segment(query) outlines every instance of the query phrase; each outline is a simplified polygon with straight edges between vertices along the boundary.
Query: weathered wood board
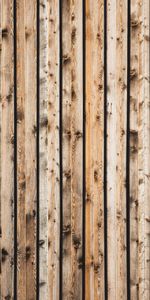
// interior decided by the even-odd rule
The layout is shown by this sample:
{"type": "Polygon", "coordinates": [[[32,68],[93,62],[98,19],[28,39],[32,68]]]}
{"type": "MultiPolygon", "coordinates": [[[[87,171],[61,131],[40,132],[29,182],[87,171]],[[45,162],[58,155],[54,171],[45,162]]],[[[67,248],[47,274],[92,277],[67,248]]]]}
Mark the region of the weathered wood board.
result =
{"type": "Polygon", "coordinates": [[[19,0],[0,0],[0,299],[5,300],[63,300],[148,300],[150,296],[150,81],[150,0],[19,0]]]}

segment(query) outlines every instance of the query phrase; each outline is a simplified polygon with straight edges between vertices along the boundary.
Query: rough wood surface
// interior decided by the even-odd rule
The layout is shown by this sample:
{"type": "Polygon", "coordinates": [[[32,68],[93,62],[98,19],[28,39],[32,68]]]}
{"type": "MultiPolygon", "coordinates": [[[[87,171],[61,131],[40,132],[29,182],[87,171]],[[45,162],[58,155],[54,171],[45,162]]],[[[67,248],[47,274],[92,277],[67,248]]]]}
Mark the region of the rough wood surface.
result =
{"type": "Polygon", "coordinates": [[[125,300],[130,298],[126,283],[130,280],[131,300],[148,300],[150,296],[150,135],[150,71],[149,67],[150,57],[150,7],[149,0],[84,0],[39,0],[0,0],[0,299],[5,300],[24,300],[58,300],[62,299],[87,300],[125,300]],[[130,225],[130,279],[127,260],[127,225],[130,225]],[[129,149],[127,149],[127,117],[128,100],[130,100],[130,119],[129,149]],[[127,198],[126,184],[128,167],[127,154],[129,154],[130,199],[127,198]],[[104,200],[107,205],[105,216],[107,224],[107,237],[104,230],[104,200]],[[127,224],[126,212],[128,199],[130,208],[130,223],[127,224]],[[131,11],[130,20],[131,37],[129,42],[128,12],[131,11]],[[17,191],[17,212],[14,206],[14,197],[17,191]],[[107,194],[104,188],[104,175],[106,175],[107,194]],[[130,59],[130,79],[127,74],[129,60],[130,59]],[[107,115],[105,116],[105,100],[107,100],[107,115]],[[105,78],[107,82],[106,92],[104,89],[105,78]],[[35,257],[39,250],[39,262],[35,257]],[[104,242],[107,247],[107,257],[104,247],[104,242]],[[37,215],[37,207],[39,207],[39,219],[37,215]],[[130,57],[127,56],[130,44],[130,57]],[[104,156],[105,145],[108,151],[104,156]],[[14,145],[18,152],[14,154],[14,145]],[[37,67],[40,77],[38,81],[37,67]],[[126,97],[130,91],[130,99],[126,97]],[[62,128],[58,128],[62,120],[62,128]],[[108,286],[105,281],[107,274],[108,286]],[[14,223],[17,229],[14,233],[14,223]],[[106,124],[107,134],[104,127],[106,124]]]}
{"type": "Polygon", "coordinates": [[[107,20],[108,24],[107,39],[108,46],[107,55],[107,101],[108,105],[107,110],[107,121],[108,135],[107,142],[108,140],[107,157],[107,193],[108,197],[107,201],[108,205],[107,208],[108,212],[107,216],[108,232],[107,242],[108,244],[108,299],[127,299],[126,290],[126,212],[126,117],[127,113],[126,109],[127,105],[127,95],[126,91],[127,85],[127,18],[127,5],[126,1],[120,0],[114,0],[112,1],[108,1],[107,6],[107,20]]]}
{"type": "Polygon", "coordinates": [[[83,136],[82,125],[83,112],[82,81],[82,1],[69,1],[65,0],[62,4],[62,13],[63,58],[63,299],[82,299],[82,164],[83,160],[82,155],[82,140],[83,136]]]}
{"type": "Polygon", "coordinates": [[[36,100],[37,102],[36,93],[36,1],[26,1],[22,0],[17,2],[17,182],[18,180],[17,193],[18,197],[17,202],[18,207],[17,216],[17,240],[18,244],[17,259],[18,276],[17,287],[18,288],[17,293],[19,299],[35,299],[36,291],[36,209],[36,100]]]}
{"type": "Polygon", "coordinates": [[[131,259],[130,263],[131,267],[131,299],[138,299],[138,288],[139,290],[138,281],[138,175],[138,116],[138,91],[137,87],[138,65],[139,58],[138,51],[138,28],[137,24],[138,20],[138,5],[137,1],[132,1],[131,10],[131,54],[130,61],[131,59],[130,80],[130,229],[131,247],[130,245],[131,251],[131,259]]]}
{"type": "Polygon", "coordinates": [[[92,2],[94,1],[87,0],[86,3],[86,79],[86,226],[85,224],[86,230],[85,259],[86,299],[104,299],[104,222],[103,199],[103,149],[104,145],[103,141],[104,99],[104,89],[103,56],[104,34],[103,23],[104,25],[104,4],[103,0],[92,2]]]}
{"type": "Polygon", "coordinates": [[[40,9],[40,246],[40,295],[41,299],[59,299],[59,260],[60,216],[59,177],[59,81],[58,83],[59,75],[59,17],[58,13],[59,1],[49,1],[45,0],[41,2],[40,9]]]}
{"type": "Polygon", "coordinates": [[[39,241],[40,269],[40,276],[39,280],[40,286],[40,298],[44,299],[48,299],[48,152],[47,154],[48,148],[48,11],[48,0],[43,0],[40,4],[40,181],[39,179],[40,185],[40,191],[39,195],[40,201],[40,218],[39,231],[40,229],[39,237],[39,241]]]}
{"type": "Polygon", "coordinates": [[[149,183],[150,163],[149,159],[150,145],[150,136],[149,132],[150,128],[149,123],[150,118],[149,99],[149,68],[147,63],[149,60],[149,6],[147,1],[142,1],[140,4],[136,1],[132,1],[131,6],[131,69],[130,73],[131,81],[131,148],[131,172],[130,170],[131,178],[131,234],[131,299],[149,299],[150,295],[150,236],[149,238],[150,228],[149,224],[150,220],[150,209],[148,204],[149,192],[149,183]]]}
{"type": "Polygon", "coordinates": [[[9,0],[10,1],[1,1],[1,32],[2,43],[0,43],[1,51],[1,81],[0,85],[1,107],[0,105],[1,113],[1,142],[0,146],[1,164],[1,188],[0,192],[1,210],[1,228],[0,232],[1,238],[1,282],[0,299],[13,299],[13,280],[14,278],[13,273],[14,269],[13,262],[13,255],[14,251],[13,246],[13,236],[14,208],[14,196],[13,192],[14,188],[13,171],[13,161],[14,149],[13,145],[14,135],[14,127],[13,123],[14,119],[14,93],[13,68],[13,1],[9,0]]]}
{"type": "Polygon", "coordinates": [[[59,0],[49,1],[48,14],[49,18],[48,27],[48,43],[49,47],[48,52],[48,71],[49,75],[48,84],[49,88],[48,93],[48,267],[48,281],[49,293],[48,299],[56,300],[59,299],[59,269],[60,227],[60,197],[59,193],[60,191],[59,186],[60,182],[59,177],[59,16],[58,12],[59,6],[59,0]]]}

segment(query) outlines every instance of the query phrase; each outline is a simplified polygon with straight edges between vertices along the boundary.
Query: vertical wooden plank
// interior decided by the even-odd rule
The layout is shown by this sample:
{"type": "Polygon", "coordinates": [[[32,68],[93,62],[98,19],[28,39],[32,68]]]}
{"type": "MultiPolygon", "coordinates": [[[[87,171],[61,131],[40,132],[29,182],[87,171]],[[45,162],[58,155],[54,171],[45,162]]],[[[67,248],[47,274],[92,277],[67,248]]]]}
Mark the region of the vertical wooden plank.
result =
{"type": "MultiPolygon", "coordinates": [[[[2,105],[1,107],[2,99],[2,69],[1,71],[2,67],[2,1],[0,1],[0,146],[1,144],[1,135],[2,119],[2,105]]],[[[0,298],[1,296],[1,260],[2,256],[1,255],[1,236],[2,238],[1,229],[1,191],[0,193],[0,298]]],[[[1,146],[0,149],[0,192],[1,190],[1,174],[2,176],[1,171],[1,146]]]]}
{"type": "Polygon", "coordinates": [[[141,71],[143,79],[142,92],[142,96],[144,103],[143,116],[142,120],[144,129],[143,130],[143,153],[144,157],[143,170],[144,184],[143,203],[140,204],[142,208],[144,204],[144,212],[142,216],[143,220],[143,228],[142,237],[144,234],[144,249],[142,258],[143,262],[144,269],[143,284],[143,289],[140,289],[144,299],[150,299],[150,200],[149,202],[150,194],[150,4],[147,0],[143,0],[142,11],[142,18],[143,22],[142,27],[142,31],[143,45],[141,53],[142,64],[143,66],[141,71]]]}
{"type": "Polygon", "coordinates": [[[36,291],[36,256],[35,258],[36,250],[36,131],[35,133],[36,125],[36,45],[36,1],[26,1],[22,0],[17,2],[17,138],[18,136],[17,145],[17,169],[18,191],[18,202],[17,225],[18,251],[17,264],[18,262],[18,275],[17,290],[19,299],[35,299],[36,291]]]}
{"type": "Polygon", "coordinates": [[[149,153],[150,149],[149,122],[150,117],[149,100],[149,69],[148,65],[149,59],[149,4],[144,0],[139,2],[131,0],[131,24],[132,28],[131,33],[131,93],[131,148],[131,161],[132,165],[131,174],[131,234],[131,253],[133,253],[131,261],[131,297],[134,299],[148,299],[150,296],[150,271],[150,251],[149,253],[150,245],[149,227],[150,213],[150,209],[148,204],[149,200],[149,182],[150,160],[149,153]],[[134,149],[134,157],[132,154],[134,149]]]}
{"type": "Polygon", "coordinates": [[[60,225],[60,215],[59,176],[59,81],[58,83],[59,75],[59,1],[44,1],[41,2],[40,11],[40,92],[40,170],[40,295],[41,299],[59,299],[59,239],[60,235],[59,231],[60,225]]]}
{"type": "Polygon", "coordinates": [[[130,248],[131,258],[130,264],[131,268],[131,299],[138,299],[138,288],[139,290],[138,281],[138,112],[137,114],[138,108],[138,88],[137,84],[138,60],[139,60],[138,55],[138,25],[137,27],[138,21],[138,1],[131,1],[131,56],[130,85],[130,232],[131,244],[130,248]]]}
{"type": "Polygon", "coordinates": [[[108,39],[107,41],[108,45],[107,60],[107,80],[108,84],[107,91],[107,100],[108,104],[107,119],[108,134],[107,159],[108,166],[107,167],[107,193],[108,197],[107,201],[108,205],[108,215],[107,219],[108,223],[108,237],[107,241],[108,245],[108,299],[126,299],[127,295],[126,294],[126,119],[127,95],[126,91],[127,79],[127,2],[122,0],[112,0],[107,2],[107,14],[108,30],[107,35],[108,39]]]}
{"type": "Polygon", "coordinates": [[[14,69],[13,60],[13,1],[9,0],[10,1],[1,1],[1,14],[2,18],[1,22],[2,38],[1,51],[2,49],[1,60],[1,151],[1,205],[1,256],[1,299],[7,299],[5,298],[13,299],[13,272],[14,268],[13,261],[14,252],[13,245],[14,238],[13,234],[14,200],[14,196],[13,192],[14,188],[13,167],[13,161],[14,149],[13,145],[14,131],[14,127],[13,123],[14,119],[14,90],[13,67],[14,69]]]}
{"type": "Polygon", "coordinates": [[[103,56],[104,34],[104,30],[103,26],[104,22],[104,0],[95,1],[95,2],[88,0],[86,2],[86,227],[86,240],[85,259],[86,299],[104,299],[104,220],[103,197],[103,175],[104,171],[103,166],[103,149],[104,145],[103,134],[104,126],[103,122],[104,118],[104,76],[103,67],[104,61],[103,56]]]}
{"type": "MultiPolygon", "coordinates": [[[[2,99],[2,69],[1,71],[2,67],[2,1],[0,1],[0,146],[1,144],[1,135],[2,119],[2,105],[1,107],[2,99]]],[[[1,236],[2,238],[1,229],[1,191],[0,194],[0,297],[2,296],[1,293],[1,264],[2,260],[1,249],[1,236]]],[[[1,146],[0,149],[0,192],[1,190],[1,174],[2,176],[1,171],[1,146]]]]}
{"type": "Polygon", "coordinates": [[[59,194],[60,190],[59,186],[60,182],[59,177],[59,115],[59,50],[59,0],[51,1],[53,0],[49,1],[48,12],[49,17],[48,21],[48,43],[49,47],[48,54],[48,71],[49,75],[48,86],[48,128],[48,265],[49,263],[48,276],[49,298],[55,300],[59,299],[59,268],[60,226],[60,196],[59,194]]]}
{"type": "Polygon", "coordinates": [[[26,202],[26,222],[27,226],[26,235],[26,250],[27,272],[27,293],[26,295],[27,299],[35,299],[36,295],[36,204],[37,199],[36,188],[36,137],[35,130],[37,122],[36,117],[37,100],[36,87],[37,81],[36,66],[37,60],[36,53],[37,55],[36,30],[36,26],[37,22],[36,18],[37,8],[37,0],[26,0],[25,3],[26,4],[25,9],[25,26],[26,48],[26,57],[25,55],[26,71],[25,96],[26,97],[25,104],[25,159],[26,167],[25,171],[26,175],[26,194],[25,198],[26,202]]]}
{"type": "Polygon", "coordinates": [[[18,248],[17,255],[18,253],[17,259],[18,271],[17,278],[18,276],[17,289],[17,295],[22,299],[26,299],[26,215],[25,208],[26,210],[25,203],[25,15],[25,5],[23,0],[17,2],[17,63],[17,183],[18,181],[17,189],[18,187],[17,194],[17,238],[18,248]]]}
{"type": "Polygon", "coordinates": [[[63,299],[82,299],[82,168],[83,162],[82,151],[82,141],[83,135],[82,120],[83,116],[82,65],[82,1],[68,1],[66,0],[62,2],[62,15],[63,61],[63,139],[63,299]]]}
{"type": "Polygon", "coordinates": [[[39,277],[40,291],[39,289],[41,299],[48,299],[48,153],[47,155],[48,147],[48,127],[47,129],[48,121],[48,111],[47,113],[48,105],[48,19],[48,0],[43,0],[40,4],[40,182],[40,192],[39,196],[40,202],[40,222],[39,227],[40,231],[39,235],[39,239],[40,245],[39,243],[40,271],[40,279],[39,277]]]}
{"type": "Polygon", "coordinates": [[[150,61],[149,60],[150,47],[149,46],[150,37],[149,26],[149,4],[144,0],[140,3],[139,14],[139,24],[140,24],[138,37],[139,51],[139,63],[138,70],[139,74],[138,83],[139,88],[138,97],[138,124],[139,134],[138,157],[138,208],[139,206],[138,215],[138,233],[139,251],[138,255],[139,275],[138,273],[139,281],[139,299],[150,299],[150,232],[150,201],[148,201],[149,196],[150,170],[150,98],[150,84],[149,86],[150,78],[150,68],[147,67],[147,65],[150,61]]]}

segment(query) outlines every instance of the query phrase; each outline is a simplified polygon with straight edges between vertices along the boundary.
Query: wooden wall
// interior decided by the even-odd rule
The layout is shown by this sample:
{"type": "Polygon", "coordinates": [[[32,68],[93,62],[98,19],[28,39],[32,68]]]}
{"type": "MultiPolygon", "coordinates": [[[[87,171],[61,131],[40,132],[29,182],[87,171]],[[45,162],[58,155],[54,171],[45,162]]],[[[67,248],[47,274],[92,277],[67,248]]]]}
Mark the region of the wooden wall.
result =
{"type": "Polygon", "coordinates": [[[150,7],[149,0],[0,0],[0,200],[0,244],[1,252],[0,285],[0,300],[7,300],[64,300],[127,300],[150,300],[150,76],[150,7]]]}

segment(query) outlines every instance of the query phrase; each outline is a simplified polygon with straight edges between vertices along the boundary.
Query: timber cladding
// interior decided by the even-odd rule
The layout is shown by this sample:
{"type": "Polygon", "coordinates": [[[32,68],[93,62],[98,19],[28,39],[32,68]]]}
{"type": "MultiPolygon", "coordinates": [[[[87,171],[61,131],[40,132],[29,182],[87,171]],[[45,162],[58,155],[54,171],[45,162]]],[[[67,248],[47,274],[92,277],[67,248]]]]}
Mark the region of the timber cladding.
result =
{"type": "Polygon", "coordinates": [[[0,184],[0,244],[1,252],[0,285],[0,300],[6,300],[121,300],[150,300],[150,78],[150,7],[149,0],[0,0],[0,184]]]}

